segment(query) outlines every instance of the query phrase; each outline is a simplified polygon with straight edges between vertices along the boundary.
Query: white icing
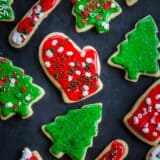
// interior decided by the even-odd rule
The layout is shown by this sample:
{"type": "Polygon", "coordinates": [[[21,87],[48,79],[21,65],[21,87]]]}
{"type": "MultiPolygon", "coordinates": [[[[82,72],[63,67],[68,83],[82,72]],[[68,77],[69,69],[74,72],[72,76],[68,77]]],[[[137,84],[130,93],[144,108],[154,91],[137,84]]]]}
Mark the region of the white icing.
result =
{"type": "Polygon", "coordinates": [[[73,52],[72,51],[68,51],[66,52],[67,56],[72,56],[73,54],[73,52]]]}
{"type": "Polygon", "coordinates": [[[85,97],[86,95],[87,97],[89,93],[87,92],[89,91],[83,91],[82,95],[85,97]]]}
{"type": "Polygon", "coordinates": [[[60,53],[61,53],[65,50],[64,49],[63,47],[59,47],[57,51],[60,53]]]}
{"type": "Polygon", "coordinates": [[[13,107],[13,103],[11,102],[9,102],[4,105],[8,108],[12,108],[13,107]]]}
{"type": "Polygon", "coordinates": [[[78,75],[82,74],[81,73],[81,71],[77,70],[74,72],[78,75]]]}
{"type": "Polygon", "coordinates": [[[116,6],[115,2],[114,4],[113,2],[111,5],[111,8],[115,8],[116,6]]]}
{"type": "Polygon", "coordinates": [[[51,65],[49,61],[46,61],[45,64],[45,65],[48,69],[51,65]]]}
{"type": "Polygon", "coordinates": [[[82,56],[80,57],[85,57],[86,53],[84,50],[83,50],[80,55],[82,56]]]}
{"type": "Polygon", "coordinates": [[[79,8],[81,11],[84,11],[84,5],[80,5],[79,8]]]}
{"type": "Polygon", "coordinates": [[[86,58],[86,62],[88,63],[92,63],[93,62],[92,58],[86,58]]]}
{"type": "Polygon", "coordinates": [[[53,46],[56,46],[58,42],[57,40],[53,40],[52,43],[53,46]]]}
{"type": "Polygon", "coordinates": [[[30,101],[31,100],[31,96],[29,95],[28,95],[24,98],[28,101],[30,101]]]}
{"type": "Polygon", "coordinates": [[[45,52],[45,53],[48,58],[54,57],[53,56],[53,54],[51,50],[50,49],[45,52]]]}
{"type": "Polygon", "coordinates": [[[86,72],[85,75],[87,77],[91,77],[91,73],[90,72],[86,72]]]}
{"type": "Polygon", "coordinates": [[[26,147],[23,151],[22,156],[20,160],[27,160],[31,158],[32,156],[32,152],[27,148],[26,147]]]}
{"type": "Polygon", "coordinates": [[[68,81],[72,81],[73,77],[74,76],[69,75],[68,77],[68,81]]]}
{"type": "Polygon", "coordinates": [[[86,67],[86,63],[84,62],[82,62],[82,67],[85,68],[86,67]]]}
{"type": "Polygon", "coordinates": [[[159,100],[160,98],[160,94],[157,94],[155,98],[157,100],[159,100]]]}
{"type": "Polygon", "coordinates": [[[147,105],[151,105],[152,103],[152,102],[151,98],[147,97],[149,98],[146,98],[146,103],[147,105]]]}
{"type": "Polygon", "coordinates": [[[152,106],[149,106],[148,108],[148,112],[150,112],[151,114],[152,110],[152,106]]]}
{"type": "Polygon", "coordinates": [[[160,108],[160,104],[156,104],[155,107],[156,110],[159,110],[160,108]]]}
{"type": "Polygon", "coordinates": [[[140,119],[143,117],[141,113],[139,113],[138,116],[139,120],[140,119]]]}
{"type": "Polygon", "coordinates": [[[75,63],[74,62],[70,62],[68,65],[72,67],[76,66],[75,65],[75,63]]]}
{"type": "Polygon", "coordinates": [[[101,26],[102,25],[103,28],[104,26],[104,29],[108,30],[109,28],[109,23],[107,22],[102,22],[101,26]]]}
{"type": "Polygon", "coordinates": [[[88,91],[89,90],[89,86],[85,85],[83,85],[83,89],[84,91],[88,91]]]}
{"type": "Polygon", "coordinates": [[[12,37],[12,42],[18,45],[21,45],[26,38],[27,37],[23,34],[16,31],[14,31],[12,37]]]}
{"type": "Polygon", "coordinates": [[[139,120],[137,116],[136,115],[133,119],[134,124],[139,124],[139,120]]]}
{"type": "Polygon", "coordinates": [[[143,133],[147,134],[148,132],[149,134],[149,128],[145,127],[147,128],[144,128],[142,129],[143,133]]]}
{"type": "Polygon", "coordinates": [[[157,138],[158,134],[157,132],[153,132],[152,134],[155,138],[156,136],[157,138]]]}

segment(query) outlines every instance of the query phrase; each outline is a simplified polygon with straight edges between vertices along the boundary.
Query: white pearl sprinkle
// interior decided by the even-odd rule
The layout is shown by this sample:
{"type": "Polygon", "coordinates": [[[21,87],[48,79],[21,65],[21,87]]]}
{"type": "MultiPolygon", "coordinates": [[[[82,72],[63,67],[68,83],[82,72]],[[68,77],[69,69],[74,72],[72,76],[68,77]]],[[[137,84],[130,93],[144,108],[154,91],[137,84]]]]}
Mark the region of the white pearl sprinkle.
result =
{"type": "Polygon", "coordinates": [[[151,105],[152,103],[152,102],[151,98],[147,97],[149,98],[146,98],[146,103],[147,105],[151,105]]]}
{"type": "Polygon", "coordinates": [[[67,53],[66,51],[67,56],[72,56],[73,54],[73,52],[72,51],[68,51],[67,53]]]}
{"type": "Polygon", "coordinates": [[[48,58],[54,57],[53,56],[53,54],[51,50],[50,49],[45,52],[47,53],[45,53],[48,58]]]}
{"type": "Polygon", "coordinates": [[[155,138],[156,136],[157,138],[158,134],[157,132],[153,132],[152,134],[155,138]]]}
{"type": "Polygon", "coordinates": [[[83,85],[83,89],[84,91],[88,91],[89,90],[89,86],[85,85],[83,85]]]}
{"type": "Polygon", "coordinates": [[[80,5],[79,8],[81,11],[84,11],[84,5],[80,5]]]}
{"type": "Polygon", "coordinates": [[[91,73],[90,72],[86,72],[85,75],[87,77],[91,77],[91,73]]]}
{"type": "Polygon", "coordinates": [[[78,75],[82,74],[81,73],[81,71],[77,70],[74,72],[78,75]]]}
{"type": "Polygon", "coordinates": [[[85,51],[82,51],[80,55],[82,56],[80,57],[85,57],[86,53],[85,51]]]}
{"type": "Polygon", "coordinates": [[[158,112],[155,112],[154,115],[157,116],[158,116],[158,112]]]}
{"type": "Polygon", "coordinates": [[[111,5],[111,8],[115,8],[116,6],[115,2],[114,4],[113,2],[111,5]]]}
{"type": "Polygon", "coordinates": [[[84,62],[82,62],[82,67],[85,68],[86,67],[86,63],[84,62]]]}
{"type": "Polygon", "coordinates": [[[160,98],[160,94],[157,94],[155,97],[156,100],[159,100],[160,98]]]}
{"type": "Polygon", "coordinates": [[[138,114],[138,119],[141,119],[143,117],[141,113],[138,114]]]}
{"type": "Polygon", "coordinates": [[[107,22],[102,22],[102,27],[105,27],[103,28],[108,30],[109,28],[109,23],[107,22]]]}
{"type": "Polygon", "coordinates": [[[143,133],[147,134],[148,132],[149,134],[149,128],[144,128],[142,129],[143,133]]]}
{"type": "Polygon", "coordinates": [[[160,108],[160,104],[156,104],[155,107],[156,110],[159,110],[160,108]]]}
{"type": "Polygon", "coordinates": [[[139,120],[137,116],[136,115],[133,119],[134,124],[139,124],[139,120]]]}
{"type": "Polygon", "coordinates": [[[9,108],[13,107],[13,103],[11,102],[9,102],[4,105],[8,108],[9,108]]]}
{"type": "Polygon", "coordinates": [[[86,62],[88,63],[92,63],[93,62],[92,58],[86,58],[86,62]]]}
{"type": "Polygon", "coordinates": [[[61,53],[65,50],[64,49],[63,47],[59,47],[57,51],[60,53],[61,53]]]}
{"type": "Polygon", "coordinates": [[[74,62],[70,62],[68,65],[72,67],[76,66],[75,65],[75,63],[74,62]]]}
{"type": "Polygon", "coordinates": [[[151,118],[150,123],[152,124],[156,124],[155,118],[153,118],[155,117],[151,118]]]}
{"type": "Polygon", "coordinates": [[[57,40],[53,40],[52,43],[53,46],[56,46],[58,42],[57,40]]]}
{"type": "Polygon", "coordinates": [[[148,108],[148,112],[152,112],[152,106],[149,106],[148,108]]]}
{"type": "Polygon", "coordinates": [[[29,95],[28,95],[24,98],[28,101],[30,101],[31,100],[31,96],[29,95]]]}
{"type": "Polygon", "coordinates": [[[83,91],[82,95],[85,97],[86,95],[87,97],[89,93],[87,92],[89,91],[83,91]]]}
{"type": "Polygon", "coordinates": [[[68,81],[72,81],[73,77],[74,76],[69,75],[68,77],[68,81]]]}
{"type": "Polygon", "coordinates": [[[48,69],[51,65],[49,61],[46,61],[45,64],[45,65],[48,69]]]}

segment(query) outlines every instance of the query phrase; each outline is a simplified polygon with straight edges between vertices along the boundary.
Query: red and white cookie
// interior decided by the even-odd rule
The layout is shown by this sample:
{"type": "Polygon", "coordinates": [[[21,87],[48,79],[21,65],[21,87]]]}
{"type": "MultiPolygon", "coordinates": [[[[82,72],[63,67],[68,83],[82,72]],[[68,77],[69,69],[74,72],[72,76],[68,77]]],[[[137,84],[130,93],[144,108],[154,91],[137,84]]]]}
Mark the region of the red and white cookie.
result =
{"type": "Polygon", "coordinates": [[[33,152],[28,148],[27,147],[25,148],[24,149],[22,153],[22,158],[21,156],[20,160],[42,160],[42,159],[38,152],[37,151],[33,151],[33,152]]]}
{"type": "Polygon", "coordinates": [[[33,6],[20,21],[10,34],[9,37],[9,42],[11,45],[12,46],[16,48],[21,48],[25,46],[28,42],[37,29],[41,23],[55,8],[61,1],[62,0],[38,0],[38,2],[33,5],[33,6]]]}
{"type": "Polygon", "coordinates": [[[130,131],[143,141],[151,145],[156,145],[159,143],[160,139],[160,80],[159,80],[153,84],[140,98],[136,103],[131,111],[125,116],[124,121],[125,124],[130,131]]]}
{"type": "Polygon", "coordinates": [[[137,0],[126,0],[126,2],[128,6],[132,6],[139,1],[137,0]]]}
{"type": "Polygon", "coordinates": [[[40,63],[42,67],[46,74],[53,83],[62,93],[63,98],[66,103],[71,103],[78,102],[87,98],[95,94],[101,90],[103,86],[101,81],[99,77],[100,73],[100,64],[99,57],[97,52],[94,48],[90,46],[86,46],[81,50],[70,38],[65,35],[61,33],[55,32],[57,33],[52,33],[45,37],[40,46],[39,51],[39,55],[40,63]]]}
{"type": "Polygon", "coordinates": [[[128,152],[129,148],[128,150],[128,146],[126,142],[122,140],[118,139],[114,140],[103,150],[103,152],[94,160],[122,160],[127,156],[128,152]]]}
{"type": "Polygon", "coordinates": [[[148,154],[147,152],[146,160],[160,160],[160,145],[156,146],[149,150],[148,154]]]}

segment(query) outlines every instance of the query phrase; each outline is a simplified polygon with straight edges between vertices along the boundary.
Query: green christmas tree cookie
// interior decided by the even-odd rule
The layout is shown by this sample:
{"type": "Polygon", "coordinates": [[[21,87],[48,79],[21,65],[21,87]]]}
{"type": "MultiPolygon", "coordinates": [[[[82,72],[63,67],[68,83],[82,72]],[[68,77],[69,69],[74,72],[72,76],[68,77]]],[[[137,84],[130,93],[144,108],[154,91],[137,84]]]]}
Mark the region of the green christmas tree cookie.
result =
{"type": "Polygon", "coordinates": [[[13,21],[15,19],[14,12],[11,6],[11,5],[13,2],[13,0],[0,0],[0,21],[13,21]]]}
{"type": "Polygon", "coordinates": [[[51,154],[58,158],[60,158],[65,154],[69,155],[69,156],[75,160],[84,160],[87,150],[87,148],[91,147],[93,142],[93,137],[97,136],[98,130],[98,124],[101,120],[102,114],[102,105],[99,103],[96,104],[86,105],[83,108],[69,111],[66,115],[62,116],[56,118],[55,121],[42,127],[43,131],[47,137],[53,141],[53,144],[50,149],[51,154]]]}
{"type": "Polygon", "coordinates": [[[76,18],[76,28],[77,32],[84,32],[88,30],[89,30],[95,26],[98,32],[102,33],[105,32],[109,31],[109,21],[114,18],[121,13],[121,8],[115,0],[71,0],[73,3],[74,4],[72,12],[73,14],[76,18]]]}
{"type": "Polygon", "coordinates": [[[135,29],[127,34],[126,36],[126,40],[121,43],[118,47],[118,51],[109,59],[108,63],[112,66],[126,70],[125,80],[126,79],[130,81],[135,82],[139,79],[139,78],[141,74],[150,76],[159,77],[160,75],[160,71],[158,63],[158,60],[160,56],[160,53],[158,49],[160,42],[157,35],[158,31],[156,24],[151,16],[147,16],[139,21],[136,25],[135,29]]]}
{"type": "Polygon", "coordinates": [[[30,76],[24,75],[24,71],[20,68],[13,66],[12,62],[6,58],[0,57],[0,113],[1,119],[5,120],[11,117],[16,114],[20,115],[23,118],[27,118],[31,116],[33,112],[31,108],[31,105],[40,99],[44,94],[44,90],[38,86],[32,83],[32,79],[30,76]]]}

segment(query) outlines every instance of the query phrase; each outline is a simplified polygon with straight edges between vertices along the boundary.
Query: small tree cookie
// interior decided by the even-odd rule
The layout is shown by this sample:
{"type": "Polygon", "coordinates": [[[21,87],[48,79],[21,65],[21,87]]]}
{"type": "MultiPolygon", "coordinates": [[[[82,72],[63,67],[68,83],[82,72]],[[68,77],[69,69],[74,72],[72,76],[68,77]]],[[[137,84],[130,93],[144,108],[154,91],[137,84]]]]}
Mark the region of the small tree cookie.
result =
{"type": "Polygon", "coordinates": [[[99,102],[98,104],[85,105],[83,108],[69,111],[66,115],[57,117],[54,122],[53,122],[42,127],[43,131],[47,137],[53,141],[53,144],[50,149],[50,153],[57,158],[61,158],[65,153],[75,160],[84,160],[87,150],[87,148],[91,147],[93,142],[93,137],[95,137],[98,133],[98,124],[101,120],[102,114],[102,106],[99,102]]]}
{"type": "Polygon", "coordinates": [[[160,75],[160,71],[158,61],[160,54],[159,50],[158,49],[160,41],[159,41],[157,33],[158,33],[158,29],[156,25],[156,24],[151,16],[147,16],[139,21],[136,25],[135,29],[127,34],[126,36],[126,40],[121,43],[118,47],[118,51],[112,55],[108,62],[111,66],[123,69],[126,71],[125,79],[134,82],[138,81],[139,78],[141,74],[155,77],[159,77],[160,75]]]}
{"type": "Polygon", "coordinates": [[[109,31],[109,21],[117,16],[121,13],[121,9],[119,5],[117,4],[115,0],[89,0],[91,1],[85,0],[72,0],[72,1],[74,4],[72,12],[73,14],[76,18],[76,31],[79,32],[84,32],[88,30],[89,30],[95,26],[98,32],[102,33],[105,32],[109,31]]]}
{"type": "Polygon", "coordinates": [[[22,118],[26,118],[30,117],[33,113],[32,108],[31,110],[31,105],[40,99],[44,94],[44,90],[40,87],[32,83],[32,79],[30,76],[24,75],[24,71],[20,68],[13,66],[12,62],[6,58],[0,57],[0,113],[1,119],[5,120],[11,117],[16,114],[20,115],[22,118]]]}

